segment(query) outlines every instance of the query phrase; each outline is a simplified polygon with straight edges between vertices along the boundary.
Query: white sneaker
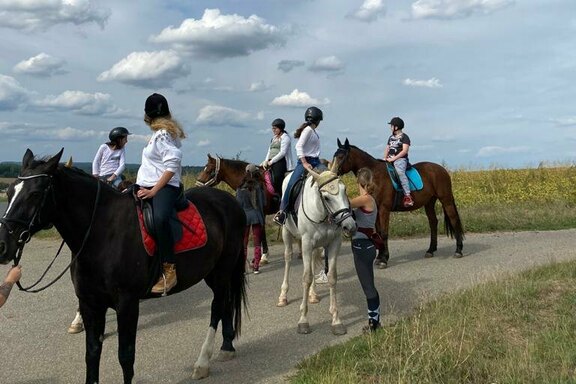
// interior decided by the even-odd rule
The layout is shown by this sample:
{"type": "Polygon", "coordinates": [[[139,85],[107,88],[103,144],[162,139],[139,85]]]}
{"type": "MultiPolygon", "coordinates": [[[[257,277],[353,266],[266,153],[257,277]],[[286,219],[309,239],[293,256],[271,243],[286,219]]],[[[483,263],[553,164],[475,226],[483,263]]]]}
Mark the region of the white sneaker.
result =
{"type": "Polygon", "coordinates": [[[321,272],[315,275],[315,283],[318,284],[326,284],[328,283],[328,279],[326,274],[324,270],[321,271],[321,272]]]}

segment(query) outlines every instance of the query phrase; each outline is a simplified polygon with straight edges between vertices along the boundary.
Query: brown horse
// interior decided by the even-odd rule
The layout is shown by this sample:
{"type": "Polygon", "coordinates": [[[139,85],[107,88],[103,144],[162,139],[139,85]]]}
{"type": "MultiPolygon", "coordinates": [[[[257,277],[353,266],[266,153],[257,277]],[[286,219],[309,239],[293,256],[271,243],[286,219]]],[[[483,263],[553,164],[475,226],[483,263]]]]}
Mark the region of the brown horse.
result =
{"type": "MultiPolygon", "coordinates": [[[[208,160],[202,171],[197,175],[196,186],[215,186],[221,182],[224,182],[236,191],[241,185],[246,172],[246,167],[249,163],[239,160],[235,160],[218,157],[214,158],[208,153],[208,160]]],[[[265,197],[264,215],[275,214],[279,208],[279,200],[269,198],[268,193],[264,193],[265,197]]],[[[262,261],[267,262],[268,247],[264,225],[262,233],[262,261]]],[[[263,190],[266,190],[264,185],[262,185],[263,190]]]]}
{"type": "Polygon", "coordinates": [[[347,138],[343,146],[338,138],[338,148],[334,155],[333,164],[338,174],[345,174],[351,171],[356,175],[359,169],[365,167],[372,170],[376,186],[374,196],[378,204],[378,219],[377,228],[384,241],[385,246],[380,251],[376,261],[378,268],[386,268],[389,259],[388,240],[390,211],[411,211],[424,207],[428,220],[431,233],[429,247],[424,257],[432,257],[437,249],[437,231],[438,221],[435,211],[435,203],[439,199],[443,208],[446,233],[451,237],[456,239],[456,249],[454,257],[462,257],[464,230],[456,205],[452,191],[452,187],[450,175],[444,167],[432,162],[422,162],[411,165],[417,169],[423,181],[423,189],[412,192],[414,203],[413,207],[405,208],[395,203],[398,199],[387,170],[387,162],[376,159],[356,146],[350,145],[347,138]]]}

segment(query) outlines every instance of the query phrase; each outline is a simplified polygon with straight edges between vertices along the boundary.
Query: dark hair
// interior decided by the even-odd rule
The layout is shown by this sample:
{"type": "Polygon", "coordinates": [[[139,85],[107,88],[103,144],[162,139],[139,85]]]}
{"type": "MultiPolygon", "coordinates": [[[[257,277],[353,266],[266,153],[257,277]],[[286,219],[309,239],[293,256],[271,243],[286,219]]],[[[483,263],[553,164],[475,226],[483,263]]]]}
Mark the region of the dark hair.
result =
{"type": "Polygon", "coordinates": [[[253,208],[258,209],[257,198],[257,191],[261,186],[264,180],[260,172],[258,171],[256,172],[246,172],[240,185],[239,189],[243,189],[247,191],[250,196],[250,201],[253,208]]]}
{"type": "Polygon", "coordinates": [[[304,129],[314,123],[310,122],[305,122],[296,130],[294,134],[294,138],[298,138],[301,136],[302,132],[304,129]]]}

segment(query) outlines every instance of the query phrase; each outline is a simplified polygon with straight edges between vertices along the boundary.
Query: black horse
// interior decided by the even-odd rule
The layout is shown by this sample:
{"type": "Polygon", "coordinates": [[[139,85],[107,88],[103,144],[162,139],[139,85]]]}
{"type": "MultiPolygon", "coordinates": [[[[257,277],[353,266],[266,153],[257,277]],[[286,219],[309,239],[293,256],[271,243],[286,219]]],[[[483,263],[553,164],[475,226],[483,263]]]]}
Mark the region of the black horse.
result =
{"type": "MultiPolygon", "coordinates": [[[[30,149],[25,152],[19,177],[8,189],[9,205],[5,214],[0,220],[0,264],[6,264],[12,260],[18,262],[24,246],[33,234],[53,223],[72,253],[71,273],[86,331],[86,383],[97,383],[99,379],[99,367],[107,308],[115,308],[117,315],[119,344],[118,355],[125,383],[131,383],[134,375],[135,347],[139,309],[139,299],[144,297],[155,277],[150,266],[153,260],[144,249],[133,197],[121,193],[80,170],[59,165],[63,150],[50,159],[35,159],[30,149]]],[[[185,290],[203,279],[215,294],[211,306],[211,318],[206,338],[194,367],[193,378],[203,378],[209,375],[209,362],[213,347],[218,323],[222,321],[223,342],[219,358],[223,360],[234,357],[233,339],[240,333],[242,311],[246,298],[245,264],[243,256],[243,237],[246,219],[242,209],[230,194],[213,188],[194,188],[186,191],[186,197],[196,205],[204,221],[207,233],[207,245],[198,249],[177,254],[178,283],[170,294],[185,290]]]]}

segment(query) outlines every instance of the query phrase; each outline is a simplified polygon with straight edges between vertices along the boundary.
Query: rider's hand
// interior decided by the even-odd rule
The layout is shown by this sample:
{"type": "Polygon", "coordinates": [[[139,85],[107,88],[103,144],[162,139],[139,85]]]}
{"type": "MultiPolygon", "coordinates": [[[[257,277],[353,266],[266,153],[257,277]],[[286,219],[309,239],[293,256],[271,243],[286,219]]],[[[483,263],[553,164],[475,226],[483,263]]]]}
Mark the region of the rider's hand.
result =
{"type": "Polygon", "coordinates": [[[112,182],[118,177],[114,174],[113,174],[107,179],[108,182],[112,182]]]}
{"type": "Polygon", "coordinates": [[[6,277],[5,282],[14,284],[20,280],[22,274],[21,271],[21,266],[17,265],[19,266],[13,266],[8,272],[6,277]]]}
{"type": "Polygon", "coordinates": [[[145,188],[140,188],[137,193],[137,196],[142,199],[147,199],[152,198],[155,196],[156,192],[152,189],[149,190],[145,188]]]}

